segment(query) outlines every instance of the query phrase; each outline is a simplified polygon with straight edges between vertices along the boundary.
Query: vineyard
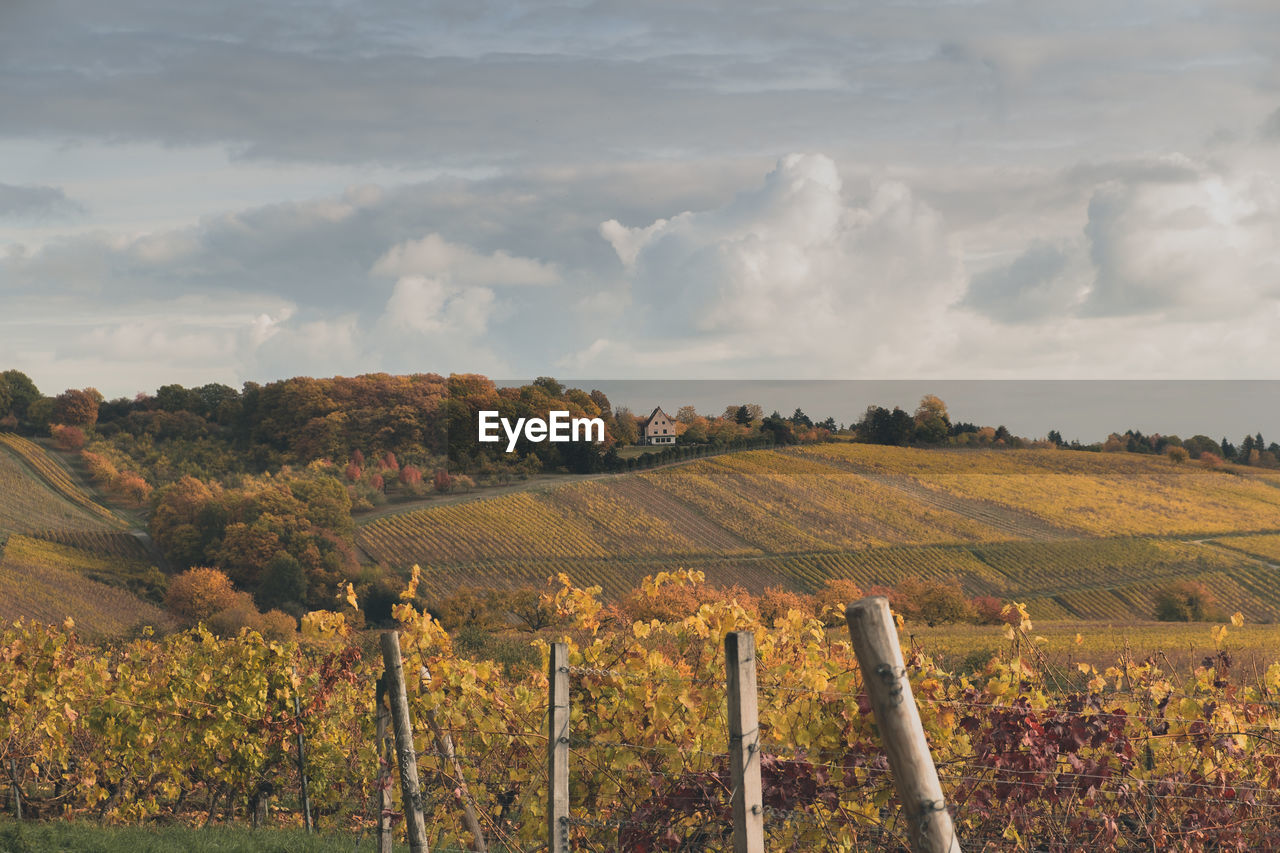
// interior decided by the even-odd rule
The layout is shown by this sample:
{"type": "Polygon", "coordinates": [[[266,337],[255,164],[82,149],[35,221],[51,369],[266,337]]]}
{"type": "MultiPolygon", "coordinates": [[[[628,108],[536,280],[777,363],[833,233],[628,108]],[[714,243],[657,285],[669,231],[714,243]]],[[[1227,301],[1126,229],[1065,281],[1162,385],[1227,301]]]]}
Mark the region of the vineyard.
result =
{"type": "Polygon", "coordinates": [[[163,579],[152,577],[155,570],[146,564],[123,562],[65,546],[14,534],[8,536],[0,556],[0,620],[8,623],[20,618],[58,624],[71,615],[82,632],[89,636],[117,636],[144,625],[172,627],[172,620],[159,608],[142,600],[136,593],[145,593],[151,585],[163,579]]]}
{"type": "Polygon", "coordinates": [[[700,569],[715,583],[758,591],[777,585],[810,592],[833,578],[850,578],[864,587],[894,584],[906,577],[957,578],[968,593],[1030,601],[1045,617],[1068,619],[1150,618],[1160,589],[1175,579],[1195,578],[1211,586],[1226,606],[1256,620],[1280,619],[1280,589],[1259,559],[1280,559],[1279,537],[1251,532],[1280,528],[1280,489],[1267,473],[1230,474],[1124,454],[1090,454],[1059,451],[930,451],[831,443],[785,451],[757,451],[703,460],[679,467],[383,517],[358,529],[357,542],[374,560],[401,567],[417,562],[429,567],[423,583],[442,596],[466,584],[506,587],[535,583],[560,571],[615,598],[647,575],[683,567],[700,569]],[[1210,546],[1190,540],[1212,536],[1210,546]]]}
{"type": "Polygon", "coordinates": [[[466,562],[492,559],[543,560],[560,557],[728,555],[828,551],[899,545],[994,541],[1009,538],[1007,533],[960,514],[937,509],[862,476],[770,451],[756,451],[703,460],[676,468],[565,486],[539,494],[524,493],[385,517],[362,527],[358,542],[375,559],[396,564],[466,562]]]}
{"type": "Polygon", "coordinates": [[[1257,535],[1226,538],[1217,541],[1217,544],[1227,547],[1272,563],[1280,563],[1280,535],[1257,535]]]}
{"type": "MultiPolygon", "coordinates": [[[[682,620],[610,622],[594,593],[561,582],[544,593],[563,624],[527,639],[542,651],[543,668],[508,672],[492,662],[462,658],[436,623],[404,603],[397,608],[430,848],[455,853],[480,847],[511,853],[546,849],[548,641],[568,641],[570,815],[562,825],[570,849],[731,850],[724,638],[731,631],[755,632],[763,815],[768,850],[904,850],[908,839],[859,671],[847,639],[814,615],[794,611],[768,625],[734,601],[705,604],[682,620]]],[[[249,632],[221,641],[199,629],[160,640],[146,636],[108,650],[82,643],[68,627],[11,626],[0,633],[0,752],[28,817],[87,817],[108,822],[249,823],[255,813],[275,828],[300,826],[297,735],[307,743],[304,767],[319,829],[368,839],[378,821],[381,767],[373,714],[380,663],[333,613],[307,617],[307,640],[272,644],[249,632]]],[[[1012,625],[986,628],[994,650],[975,672],[947,671],[917,644],[905,650],[906,671],[963,849],[1073,851],[1086,839],[1092,850],[1276,850],[1273,815],[1279,806],[1280,663],[1245,674],[1231,665],[1234,625],[1215,631],[1207,660],[1179,672],[1129,653],[1112,667],[1040,654],[1030,619],[1015,610],[1012,625]]],[[[662,575],[642,583],[639,597],[659,602],[696,577],[662,575]]]]}
{"type": "Polygon", "coordinates": [[[1280,529],[1280,482],[1274,472],[1232,468],[1212,471],[1195,464],[1172,465],[1167,458],[1127,454],[1099,454],[1051,450],[1022,450],[1013,453],[995,450],[936,451],[844,443],[819,445],[796,453],[805,457],[824,460],[845,470],[865,469],[889,476],[903,478],[947,494],[1004,505],[1068,529],[1100,536],[1193,536],[1280,529]]]}
{"type": "Polygon", "coordinates": [[[90,514],[117,526],[122,526],[123,522],[113,513],[98,503],[72,479],[67,470],[53,459],[35,443],[14,433],[0,432],[0,444],[22,459],[46,484],[67,501],[90,514]]]}
{"type": "Polygon", "coordinates": [[[106,525],[101,517],[67,501],[64,496],[53,491],[37,478],[13,455],[0,450],[0,532],[9,531],[27,533],[50,528],[77,530],[101,530],[106,525]]]}
{"type": "Polygon", "coordinates": [[[1280,587],[1272,582],[1273,572],[1246,555],[1175,540],[1122,538],[1038,542],[1007,542],[978,545],[881,548],[851,551],[732,557],[693,557],[670,561],[659,559],[589,558],[550,560],[492,560],[456,565],[436,565],[423,575],[424,588],[443,597],[466,584],[498,588],[537,584],[547,577],[562,572],[579,582],[601,587],[608,598],[618,598],[649,574],[683,568],[702,570],[710,582],[723,586],[740,586],[753,594],[775,585],[811,593],[832,579],[851,579],[864,588],[893,584],[910,577],[943,580],[955,578],[969,595],[989,595],[1031,602],[1045,618],[1116,620],[1151,617],[1155,594],[1172,579],[1198,579],[1213,586],[1226,606],[1243,611],[1252,621],[1280,620],[1280,587]]]}
{"type": "Polygon", "coordinates": [[[116,558],[128,561],[145,562],[151,558],[145,545],[133,533],[104,530],[83,530],[60,528],[61,529],[39,530],[30,533],[33,537],[95,554],[104,557],[116,558]]]}

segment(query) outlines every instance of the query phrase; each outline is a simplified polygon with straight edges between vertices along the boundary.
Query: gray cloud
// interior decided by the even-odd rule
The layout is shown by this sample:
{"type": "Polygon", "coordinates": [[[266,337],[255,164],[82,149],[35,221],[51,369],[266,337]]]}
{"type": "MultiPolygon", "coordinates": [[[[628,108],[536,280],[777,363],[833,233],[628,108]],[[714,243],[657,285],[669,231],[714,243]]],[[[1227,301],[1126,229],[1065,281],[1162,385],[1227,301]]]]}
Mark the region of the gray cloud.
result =
{"type": "Polygon", "coordinates": [[[738,3],[638,4],[603,2],[571,7],[519,2],[426,6],[387,2],[351,7],[315,2],[178,7],[138,0],[115,3],[17,4],[0,13],[0,66],[10,70],[0,94],[5,134],[228,145],[242,156],[279,159],[403,163],[583,162],[695,152],[770,153],[797,148],[870,153],[943,151],[958,144],[976,155],[1012,145],[1036,148],[1106,142],[1132,146],[1137,130],[1113,113],[1116,93],[1144,103],[1143,139],[1162,134],[1173,146],[1189,143],[1185,106],[1194,97],[1203,123],[1240,124],[1254,108],[1258,63],[1270,61],[1270,9],[1239,9],[1235,19],[1173,14],[1153,0],[1125,13],[1088,3],[1027,7],[1012,0],[974,4],[858,4],[853,7],[758,6],[746,14],[738,3]]]}
{"type": "Polygon", "coordinates": [[[1002,322],[1011,323],[1040,321],[1060,316],[1073,310],[1079,295],[1067,275],[1071,262],[1071,253],[1060,246],[1037,243],[1026,250],[1010,263],[974,276],[971,280],[963,304],[1002,322]]]}
{"type": "Polygon", "coordinates": [[[82,212],[82,206],[68,197],[61,188],[48,186],[25,186],[0,183],[0,217],[25,217],[36,218],[59,217],[82,212]]]}

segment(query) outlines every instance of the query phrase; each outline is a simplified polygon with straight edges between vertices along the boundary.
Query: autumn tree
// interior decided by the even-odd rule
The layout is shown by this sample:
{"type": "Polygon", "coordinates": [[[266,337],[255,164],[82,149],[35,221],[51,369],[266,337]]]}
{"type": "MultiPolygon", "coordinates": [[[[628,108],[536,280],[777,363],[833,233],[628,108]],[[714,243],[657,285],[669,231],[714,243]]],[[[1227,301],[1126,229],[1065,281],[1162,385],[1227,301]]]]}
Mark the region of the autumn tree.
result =
{"type": "Polygon", "coordinates": [[[913,416],[914,424],[915,440],[923,443],[936,444],[944,442],[950,433],[951,425],[945,403],[935,395],[925,395],[920,402],[913,416]]]}
{"type": "Polygon", "coordinates": [[[1201,582],[1193,580],[1181,580],[1173,583],[1155,596],[1156,609],[1155,614],[1157,621],[1207,621],[1219,618],[1220,614],[1216,597],[1210,588],[1201,582]]]}
{"type": "Polygon", "coordinates": [[[194,567],[171,579],[165,601],[167,607],[177,615],[195,622],[206,620],[217,612],[231,606],[235,599],[235,590],[228,576],[217,569],[206,567],[194,567]]]}
{"type": "Polygon", "coordinates": [[[78,450],[84,447],[86,440],[83,430],[78,427],[59,424],[55,424],[50,426],[50,432],[56,446],[60,449],[69,451],[78,450]]]}
{"type": "Polygon", "coordinates": [[[91,427],[97,422],[99,405],[103,400],[101,394],[91,387],[84,389],[68,389],[54,399],[52,417],[55,422],[72,426],[91,427]]]}
{"type": "Polygon", "coordinates": [[[613,435],[619,444],[628,445],[634,444],[639,439],[639,426],[636,417],[628,407],[620,406],[615,410],[614,419],[613,435]]]}

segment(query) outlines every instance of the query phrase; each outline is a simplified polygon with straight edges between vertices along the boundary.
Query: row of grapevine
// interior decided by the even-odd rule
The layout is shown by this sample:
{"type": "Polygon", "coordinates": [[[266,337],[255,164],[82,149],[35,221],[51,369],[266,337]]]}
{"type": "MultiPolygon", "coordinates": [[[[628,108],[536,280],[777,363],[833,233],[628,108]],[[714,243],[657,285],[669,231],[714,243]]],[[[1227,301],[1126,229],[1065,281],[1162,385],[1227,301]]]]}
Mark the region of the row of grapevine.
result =
{"type": "Polygon", "coordinates": [[[146,546],[132,533],[116,531],[65,529],[36,530],[30,534],[34,537],[100,555],[132,561],[147,561],[151,558],[146,546]]]}
{"type": "Polygon", "coordinates": [[[1216,544],[1274,563],[1280,563],[1280,535],[1258,535],[1254,536],[1239,536],[1225,537],[1215,540],[1216,544]]]}
{"type": "Polygon", "coordinates": [[[68,501],[107,521],[122,525],[123,523],[115,514],[98,503],[73,480],[67,470],[51,458],[43,449],[33,442],[14,433],[0,432],[0,444],[22,458],[48,484],[68,501]]]}
{"type": "Polygon", "coordinates": [[[85,633],[93,635],[118,636],[144,625],[171,626],[171,618],[161,610],[121,587],[140,588],[150,580],[146,564],[126,564],[44,541],[18,535],[9,535],[0,561],[0,621],[9,622],[20,618],[59,623],[72,614],[85,633]],[[108,579],[114,583],[104,583],[94,578],[108,579]]]}
{"type": "Polygon", "coordinates": [[[14,456],[0,451],[0,533],[7,531],[28,533],[38,529],[54,526],[72,529],[97,529],[103,526],[101,519],[68,502],[38,479],[14,456]]]}
{"type": "MultiPolygon", "coordinates": [[[[770,850],[897,850],[905,843],[892,818],[899,810],[850,644],[814,616],[795,611],[764,626],[757,613],[734,602],[707,603],[685,618],[609,626],[594,593],[562,582],[543,594],[566,624],[532,643],[542,651],[542,665],[523,672],[459,655],[437,623],[405,604],[396,606],[431,849],[471,849],[472,841],[459,818],[461,791],[474,808],[491,850],[512,853],[546,849],[547,639],[569,643],[570,848],[732,850],[727,830],[728,776],[722,640],[732,630],[756,634],[760,757],[770,850]],[[428,719],[451,739],[457,761],[440,755],[428,719]]],[[[372,725],[379,662],[335,613],[309,615],[305,643],[269,643],[250,631],[222,641],[199,629],[158,640],[146,637],[105,649],[81,642],[72,629],[23,624],[0,629],[0,742],[24,803],[36,817],[92,817],[115,822],[204,821],[216,813],[244,814],[255,795],[275,796],[274,822],[298,825],[295,735],[306,735],[309,787],[323,831],[369,831],[376,822],[379,763],[372,725]]],[[[1016,638],[975,673],[946,672],[915,644],[905,653],[906,671],[959,837],[968,849],[1072,851],[1085,838],[1095,850],[1271,850],[1277,794],[1280,663],[1240,678],[1223,654],[1177,679],[1148,662],[1105,668],[1067,661],[1066,673],[1045,669],[1017,652],[1033,642],[1029,618],[1016,627],[988,629],[994,642],[1008,629],[1016,638]]],[[[699,577],[680,573],[645,579],[635,594],[659,602],[699,577]]],[[[1229,628],[1215,634],[1216,648],[1230,650],[1229,628]]]]}
{"type": "Polygon", "coordinates": [[[1155,592],[1177,579],[1196,578],[1213,582],[1225,607],[1242,610],[1252,619],[1267,620],[1280,616],[1280,590],[1266,568],[1253,560],[1197,544],[1171,540],[1126,538],[1031,542],[988,543],[979,545],[902,547],[729,557],[694,556],[676,559],[649,559],[582,557],[551,559],[493,559],[458,565],[429,566],[423,577],[425,588],[444,597],[464,585],[503,587],[538,585],[547,577],[563,572],[580,584],[600,586],[610,599],[624,594],[646,575],[683,568],[702,570],[710,582],[723,586],[738,585],[755,594],[772,585],[813,592],[834,579],[851,579],[863,587],[890,586],[910,577],[940,580],[957,579],[968,594],[1034,601],[1056,617],[1110,619],[1152,618],[1155,592]],[[1137,597],[1117,594],[1115,590],[1139,590],[1137,597]]]}
{"type": "Polygon", "coordinates": [[[522,493],[381,518],[361,528],[358,541],[374,559],[405,565],[415,562],[462,563],[498,558],[540,560],[625,554],[629,557],[737,555],[845,550],[893,545],[994,541],[1009,534],[957,513],[928,507],[894,489],[848,472],[771,451],[755,451],[699,461],[685,466],[621,478],[568,485],[537,495],[522,493]]]}
{"type": "Polygon", "coordinates": [[[959,496],[1002,504],[1069,528],[1079,528],[1100,536],[1204,535],[1246,530],[1280,530],[1280,490],[1275,487],[1275,473],[1263,471],[1214,471],[1195,465],[1175,465],[1163,457],[1046,450],[925,450],[842,443],[805,447],[794,454],[851,462],[891,476],[903,477],[959,496]]]}

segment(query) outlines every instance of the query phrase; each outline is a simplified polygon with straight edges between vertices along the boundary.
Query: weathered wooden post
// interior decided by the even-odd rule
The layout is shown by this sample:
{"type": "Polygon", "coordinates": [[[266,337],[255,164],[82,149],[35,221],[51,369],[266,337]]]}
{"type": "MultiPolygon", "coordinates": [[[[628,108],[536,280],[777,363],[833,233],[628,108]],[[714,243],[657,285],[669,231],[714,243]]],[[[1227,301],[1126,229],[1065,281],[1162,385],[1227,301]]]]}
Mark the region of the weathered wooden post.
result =
{"type": "Polygon", "coordinates": [[[393,853],[393,841],[391,817],[393,806],[391,773],[394,760],[391,735],[388,730],[390,725],[390,711],[387,703],[385,678],[378,678],[376,693],[376,748],[380,758],[377,782],[379,808],[377,853],[393,853]]]}
{"type": "Polygon", "coordinates": [[[314,829],[309,796],[308,780],[306,772],[306,750],[305,737],[302,725],[300,700],[296,689],[293,694],[293,704],[296,720],[297,764],[300,780],[301,803],[303,812],[305,829],[308,834],[312,833],[314,829]]]}
{"type": "Polygon", "coordinates": [[[847,608],[846,614],[851,640],[875,716],[875,720],[891,769],[896,790],[910,829],[910,843],[914,853],[960,853],[960,848],[924,733],[907,674],[896,630],[887,599],[877,596],[862,599],[847,608]]]}
{"type": "Polygon", "coordinates": [[[548,853],[569,853],[569,781],[570,715],[568,645],[563,643],[552,643],[550,650],[548,680],[548,853]]]}
{"type": "Polygon", "coordinates": [[[753,632],[742,631],[728,633],[724,639],[727,683],[730,768],[732,789],[733,840],[735,853],[764,853],[763,812],[758,716],[757,679],[753,632]]]}
{"type": "Polygon", "coordinates": [[[269,812],[269,802],[274,790],[274,785],[268,781],[259,781],[255,787],[251,802],[251,814],[252,828],[256,830],[265,825],[269,812]]]}
{"type": "Polygon", "coordinates": [[[11,756],[9,760],[9,767],[12,807],[15,819],[19,821],[23,820],[22,803],[22,796],[17,773],[15,759],[11,756]]]}
{"type": "Polygon", "coordinates": [[[394,630],[382,634],[381,639],[388,698],[390,703],[401,786],[407,837],[411,853],[424,853],[428,850],[422,806],[422,797],[416,763],[416,756],[398,635],[394,630]]]}

